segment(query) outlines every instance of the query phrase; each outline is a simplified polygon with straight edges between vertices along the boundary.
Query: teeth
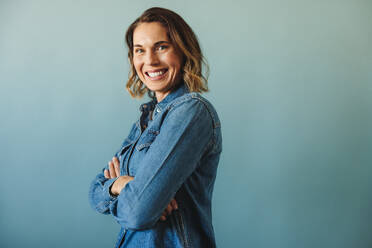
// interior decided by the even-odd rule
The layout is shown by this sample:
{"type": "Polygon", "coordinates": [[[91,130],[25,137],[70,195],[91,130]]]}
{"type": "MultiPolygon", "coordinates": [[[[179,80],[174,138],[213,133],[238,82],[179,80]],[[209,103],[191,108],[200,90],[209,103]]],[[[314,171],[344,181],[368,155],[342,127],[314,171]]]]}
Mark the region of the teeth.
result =
{"type": "Polygon", "coordinates": [[[165,71],[163,69],[162,71],[154,72],[155,73],[148,72],[148,73],[150,77],[156,77],[160,75],[164,74],[165,71]]]}

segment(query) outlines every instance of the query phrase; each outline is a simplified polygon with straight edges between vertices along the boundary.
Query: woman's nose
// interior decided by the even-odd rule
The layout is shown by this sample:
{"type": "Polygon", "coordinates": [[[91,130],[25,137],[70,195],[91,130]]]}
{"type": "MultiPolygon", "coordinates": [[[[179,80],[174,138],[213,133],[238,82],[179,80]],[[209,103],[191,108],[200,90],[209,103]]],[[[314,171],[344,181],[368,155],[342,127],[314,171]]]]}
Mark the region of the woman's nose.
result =
{"type": "Polygon", "coordinates": [[[159,60],[157,56],[154,52],[149,52],[146,57],[145,62],[147,65],[154,65],[159,63],[159,60]]]}

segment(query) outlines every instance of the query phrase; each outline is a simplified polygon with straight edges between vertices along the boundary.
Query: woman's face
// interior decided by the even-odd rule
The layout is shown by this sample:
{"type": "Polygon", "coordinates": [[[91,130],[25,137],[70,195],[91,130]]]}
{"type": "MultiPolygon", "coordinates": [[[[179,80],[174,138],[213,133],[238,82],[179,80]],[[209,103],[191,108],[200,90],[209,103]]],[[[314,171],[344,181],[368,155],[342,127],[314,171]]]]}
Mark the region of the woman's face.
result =
{"type": "Polygon", "coordinates": [[[179,82],[181,78],[181,67],[182,59],[175,49],[175,47],[171,43],[167,35],[167,30],[158,22],[153,22],[149,23],[141,23],[135,29],[133,35],[133,63],[137,74],[141,81],[145,84],[147,88],[154,92],[158,101],[159,102],[164,99],[167,94],[171,91],[173,86],[179,82]]]}

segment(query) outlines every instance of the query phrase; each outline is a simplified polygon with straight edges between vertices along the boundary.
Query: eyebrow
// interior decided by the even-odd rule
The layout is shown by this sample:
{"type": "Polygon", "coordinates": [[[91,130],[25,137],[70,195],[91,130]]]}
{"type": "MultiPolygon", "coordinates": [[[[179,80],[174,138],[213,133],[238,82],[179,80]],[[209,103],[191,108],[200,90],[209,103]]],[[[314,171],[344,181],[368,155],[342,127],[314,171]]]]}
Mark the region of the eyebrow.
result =
{"type": "MultiPolygon", "coordinates": [[[[162,43],[166,43],[170,44],[170,42],[166,41],[159,41],[155,43],[154,46],[156,46],[162,43]]],[[[141,47],[143,46],[139,44],[135,44],[134,47],[141,47]]]]}

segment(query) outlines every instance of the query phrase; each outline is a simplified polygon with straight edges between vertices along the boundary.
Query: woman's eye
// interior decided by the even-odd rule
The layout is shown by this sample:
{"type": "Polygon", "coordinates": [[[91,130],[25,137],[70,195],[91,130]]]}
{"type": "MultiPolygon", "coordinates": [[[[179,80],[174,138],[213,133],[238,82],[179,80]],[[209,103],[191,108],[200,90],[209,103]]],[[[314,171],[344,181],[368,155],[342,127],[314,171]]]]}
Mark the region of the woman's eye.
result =
{"type": "Polygon", "coordinates": [[[168,47],[164,45],[160,46],[159,45],[158,50],[164,50],[168,47]]]}
{"type": "Polygon", "coordinates": [[[136,48],[135,53],[142,53],[143,51],[143,49],[137,49],[136,48]]]}

